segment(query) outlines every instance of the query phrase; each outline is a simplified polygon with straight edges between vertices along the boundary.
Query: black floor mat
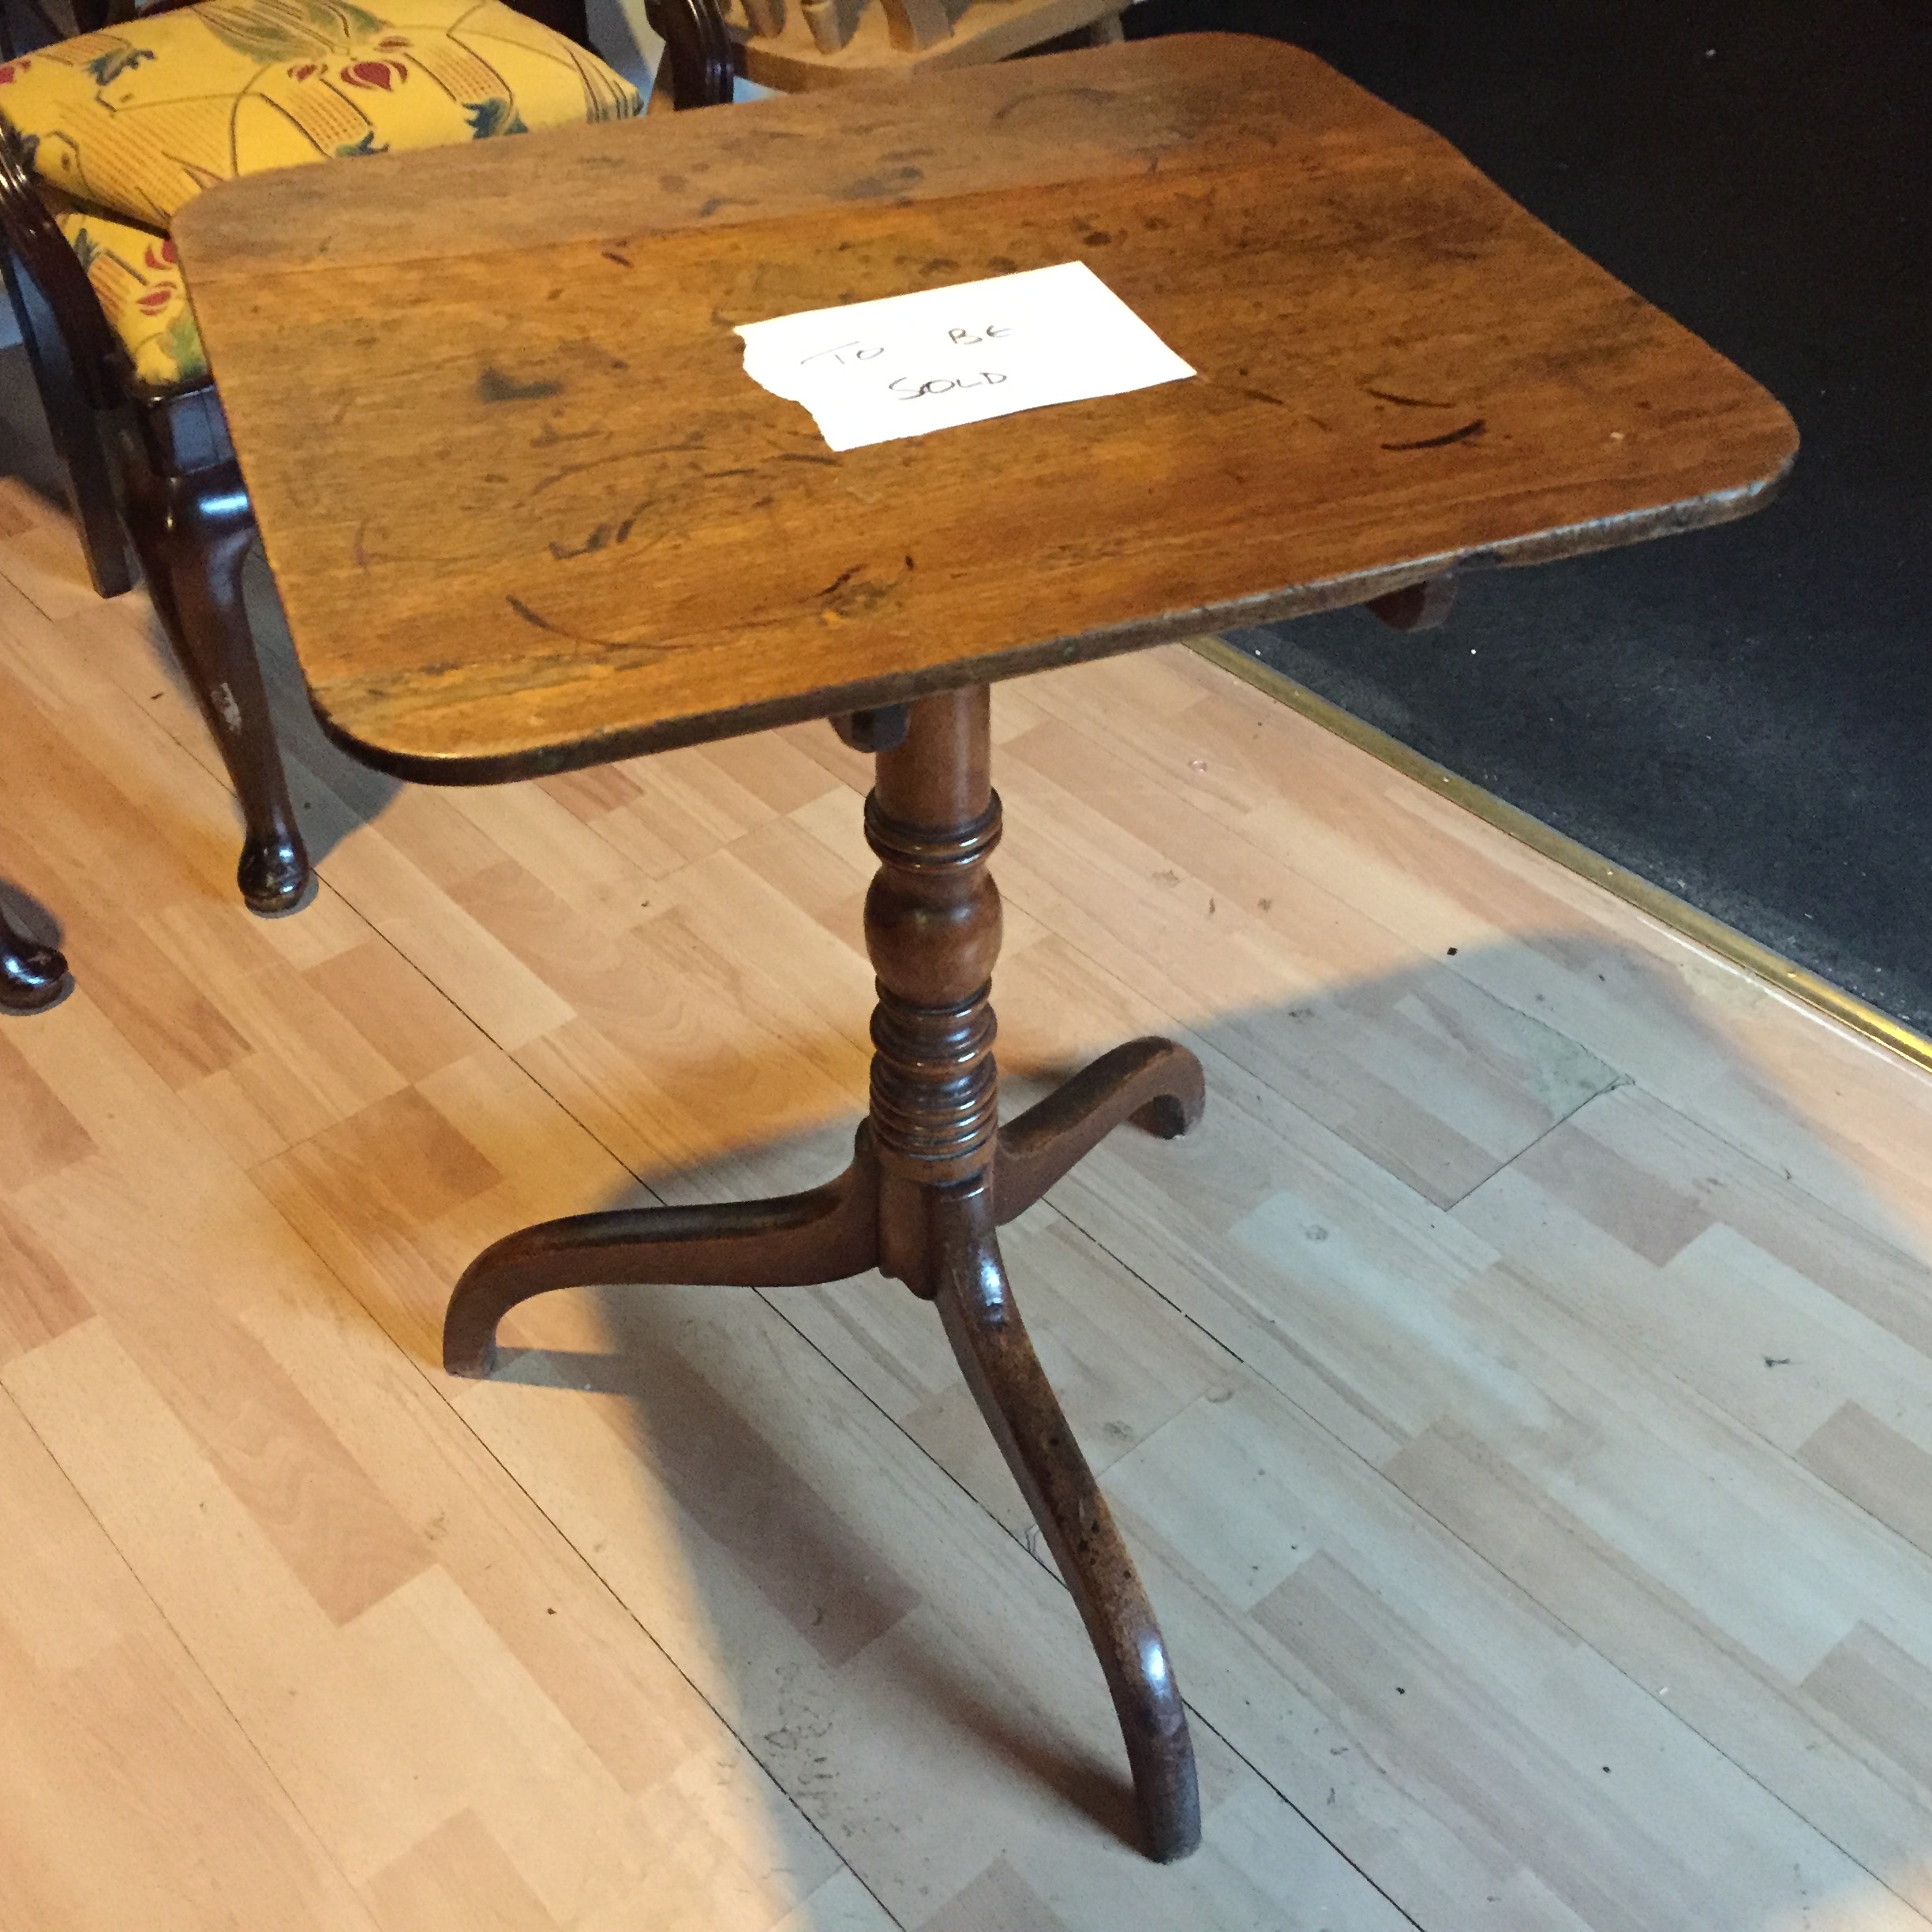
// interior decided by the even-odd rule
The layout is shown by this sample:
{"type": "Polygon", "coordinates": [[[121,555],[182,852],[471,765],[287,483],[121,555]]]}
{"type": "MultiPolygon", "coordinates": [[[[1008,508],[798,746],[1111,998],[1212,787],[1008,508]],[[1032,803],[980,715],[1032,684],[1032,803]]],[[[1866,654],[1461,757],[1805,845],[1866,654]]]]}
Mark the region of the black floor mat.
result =
{"type": "Polygon", "coordinates": [[[1234,642],[1361,718],[1915,1028],[1932,1032],[1932,18],[1920,0],[1796,6],[1769,0],[1148,0],[1128,16],[1133,33],[1215,28],[1267,34],[1302,45],[1441,132],[1533,212],[1763,381],[1793,411],[1805,444],[1780,501],[1743,524],[1541,569],[1471,576],[1445,629],[1406,636],[1351,611],[1237,635],[1234,642]]]}

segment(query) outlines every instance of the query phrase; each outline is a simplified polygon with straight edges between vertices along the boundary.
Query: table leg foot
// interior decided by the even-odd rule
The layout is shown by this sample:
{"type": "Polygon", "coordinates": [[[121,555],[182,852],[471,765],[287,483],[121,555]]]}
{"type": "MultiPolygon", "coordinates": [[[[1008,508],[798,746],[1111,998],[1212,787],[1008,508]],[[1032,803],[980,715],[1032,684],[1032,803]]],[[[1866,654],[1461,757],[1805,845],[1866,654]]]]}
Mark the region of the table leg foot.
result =
{"type": "Polygon", "coordinates": [[[526,1299],[559,1288],[615,1283],[774,1286],[806,1285],[844,1279],[874,1267],[877,1257],[878,1174],[863,1129],[852,1165],[837,1181],[806,1193],[754,1202],[624,1210],[566,1218],[528,1227],[496,1241],[470,1264],[453,1294],[444,1318],[444,1361],[450,1374],[487,1377],[496,1363],[496,1329],[504,1314],[526,1299]]]}
{"type": "Polygon", "coordinates": [[[1132,1770],[1144,1847],[1150,1857],[1163,1863],[1186,1856],[1200,1844],[1199,1789],[1186,1717],[1161,1634],[1134,1565],[1024,1329],[998,1253],[990,1189],[979,1182],[929,1194],[927,1251],[934,1273],[934,1299],[960,1366],[1075,1599],[1113,1697],[1132,1770]]]}
{"type": "Polygon", "coordinates": [[[994,1170],[996,1219],[1003,1225],[1033,1204],[1114,1128],[1129,1120],[1160,1138],[1175,1138],[1199,1123],[1204,1103],[1204,1080],[1200,1061],[1190,1050],[1170,1040],[1151,1036],[1129,1043],[1104,1054],[1000,1130],[994,1170]]]}

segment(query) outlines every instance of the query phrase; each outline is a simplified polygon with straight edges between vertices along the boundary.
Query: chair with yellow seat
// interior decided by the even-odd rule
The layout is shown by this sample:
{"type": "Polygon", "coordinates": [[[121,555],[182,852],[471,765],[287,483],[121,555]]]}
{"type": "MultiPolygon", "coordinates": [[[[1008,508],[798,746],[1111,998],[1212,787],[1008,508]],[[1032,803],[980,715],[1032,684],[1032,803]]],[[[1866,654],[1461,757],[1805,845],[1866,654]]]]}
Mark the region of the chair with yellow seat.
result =
{"type": "MultiPolygon", "coordinates": [[[[129,546],[228,768],[245,822],[238,883],[249,906],[266,915],[293,909],[310,875],[241,597],[240,571],[255,535],[253,516],[167,229],[180,207],[215,182],[269,168],[540,131],[639,112],[637,92],[588,49],[582,0],[534,0],[527,12],[476,0],[202,0],[162,8],[0,63],[0,218],[9,287],[69,486],[95,589],[109,597],[132,587],[129,546]]],[[[666,36],[679,106],[729,98],[729,51],[702,0],[652,0],[653,21],[666,36]]]]}

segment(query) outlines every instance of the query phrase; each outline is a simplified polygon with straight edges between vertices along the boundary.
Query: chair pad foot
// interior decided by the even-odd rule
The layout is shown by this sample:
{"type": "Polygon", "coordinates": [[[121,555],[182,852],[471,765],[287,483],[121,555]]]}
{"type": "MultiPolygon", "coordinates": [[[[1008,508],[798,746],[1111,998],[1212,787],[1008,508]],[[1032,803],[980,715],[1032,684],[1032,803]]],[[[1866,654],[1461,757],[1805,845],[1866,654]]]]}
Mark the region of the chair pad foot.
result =
{"type": "Polygon", "coordinates": [[[238,885],[249,909],[260,917],[280,917],[300,909],[306,902],[314,881],[309,861],[299,844],[291,840],[250,841],[244,848],[237,871],[238,885]]]}

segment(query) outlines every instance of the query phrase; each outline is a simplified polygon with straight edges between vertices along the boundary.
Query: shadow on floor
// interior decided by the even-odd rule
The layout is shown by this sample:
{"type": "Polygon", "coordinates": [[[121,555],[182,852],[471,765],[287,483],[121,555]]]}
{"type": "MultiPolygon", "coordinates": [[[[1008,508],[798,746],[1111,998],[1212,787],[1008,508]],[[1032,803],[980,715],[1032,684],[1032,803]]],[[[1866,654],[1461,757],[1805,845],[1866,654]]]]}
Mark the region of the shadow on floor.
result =
{"type": "MultiPolygon", "coordinates": [[[[1932,1271],[1910,1202],[1892,1208],[1707,1021],[1687,983],[1653,960],[1564,932],[1496,945],[1281,1008],[1202,1019],[1208,1116],[1183,1143],[1121,1132],[1004,1237],[1020,1303],[1150,1582],[1212,1774],[1208,1851],[1171,1874],[1143,1868],[1148,1898],[1209,1917],[1232,1875],[1211,1808],[1267,1786],[1419,1926],[1481,1923],[1482,1908],[1425,1847],[1446,1829],[1481,1868],[1523,1873],[1574,1924],[1756,1932],[1798,1922],[1889,1924],[1896,1884],[1923,1908],[1932,1822],[1909,1771],[1919,1747],[1870,1703],[1871,1655],[1883,1654],[1893,1696],[1932,1693],[1932,1651],[1909,1638],[1932,1563],[1874,1455],[1932,1450],[1932,1385],[1848,1454],[1880,1357],[1923,1365],[1932,1335],[1932,1271]],[[1687,1105],[1725,1085],[1744,1153],[1563,1030],[1506,1003],[1555,960],[1606,1005],[1642,1013],[1649,1057],[1687,1105]],[[1817,1644],[1816,1593],[1843,1639],[1817,1644]]],[[[956,1807],[960,1833],[1015,1830],[1011,1881],[1041,1927],[1097,1924],[1066,1902],[1105,1896],[1131,1827],[1106,1694],[1065,1597],[1011,1584],[985,1545],[987,1518],[1050,1569],[924,1305],[875,1275],[829,1290],[616,1289],[541,1297],[506,1318],[504,1409],[465,1412],[891,1911],[912,1926],[932,1908],[881,1837],[882,1819],[956,1807]],[[622,1443],[637,1495],[591,1499],[563,1470],[586,1404],[622,1443]],[[1061,1813],[1039,1870],[1009,1819],[1061,1813]],[[668,1523],[689,1601],[659,1574],[668,1523]]],[[[849,1145],[843,1123],[719,1165],[767,1168],[776,1193],[829,1179],[849,1145]]],[[[1008,995],[1016,1104],[1062,1069],[1028,1044],[1024,957],[1008,995]]],[[[608,1205],[706,1199],[713,1177],[652,1171],[608,1205]]],[[[1348,1925],[1384,1923],[1365,1884],[1348,1925]]]]}

